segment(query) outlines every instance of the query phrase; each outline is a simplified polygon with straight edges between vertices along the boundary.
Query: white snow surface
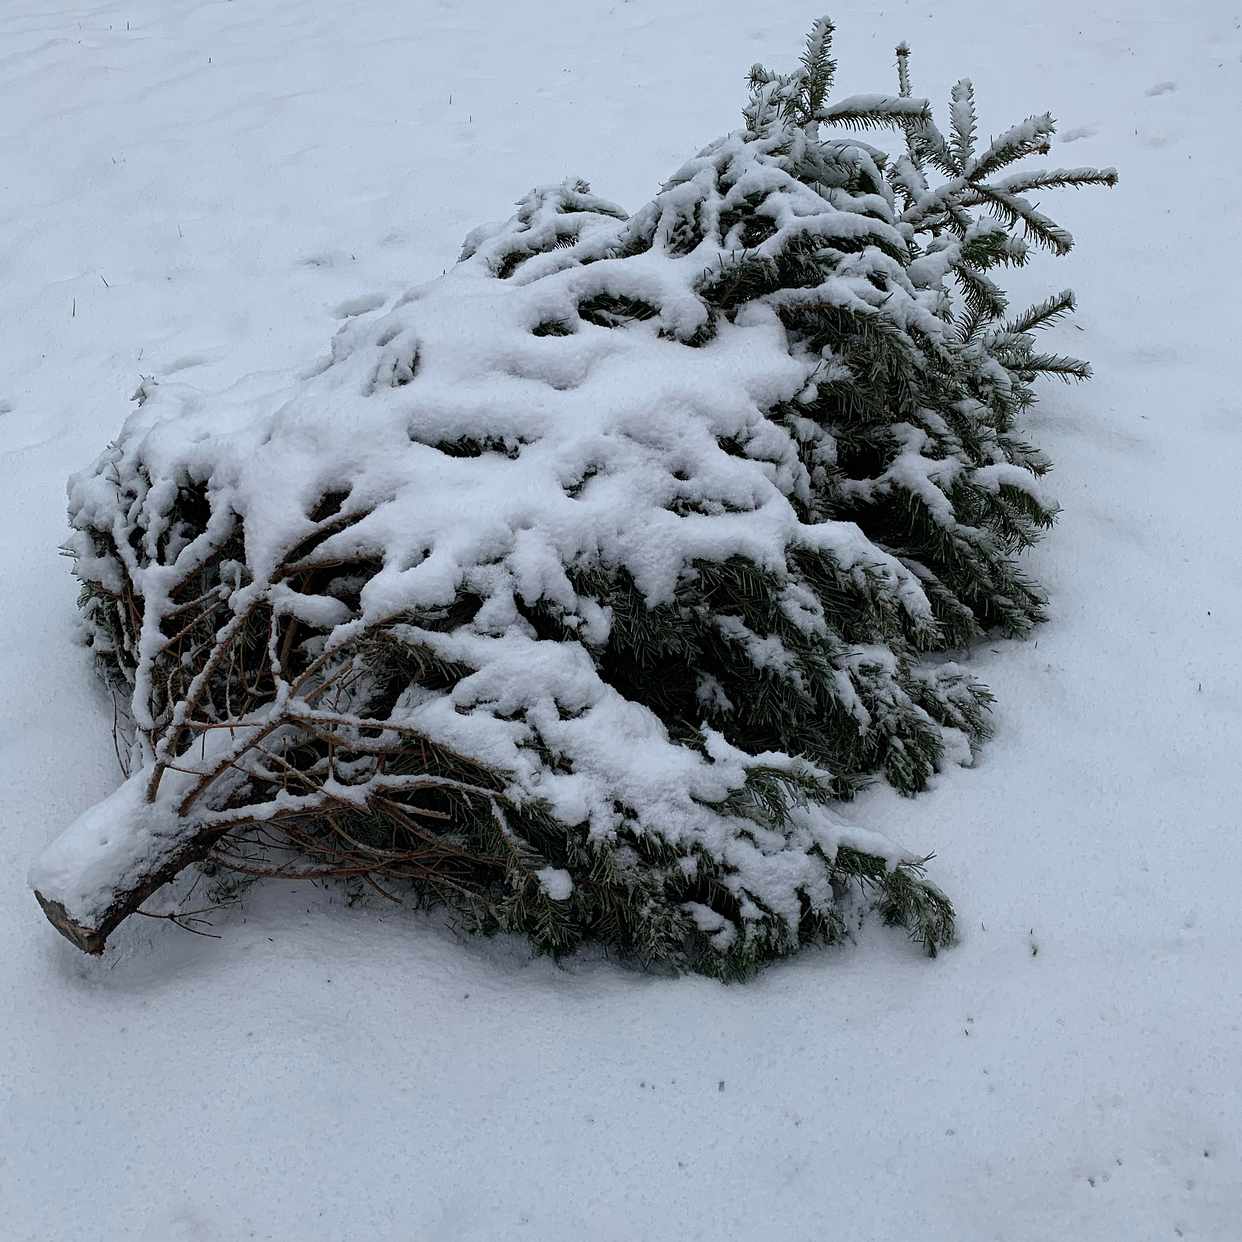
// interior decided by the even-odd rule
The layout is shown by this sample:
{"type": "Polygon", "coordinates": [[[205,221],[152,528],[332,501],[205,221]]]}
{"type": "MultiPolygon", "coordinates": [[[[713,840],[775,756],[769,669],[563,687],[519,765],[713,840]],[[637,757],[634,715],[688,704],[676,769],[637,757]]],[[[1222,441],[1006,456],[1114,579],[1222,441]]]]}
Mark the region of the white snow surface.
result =
{"type": "Polygon", "coordinates": [[[100,962],[80,956],[45,924],[25,885],[26,867],[61,828],[117,786],[110,704],[75,645],[74,585],[55,549],[65,536],[63,481],[115,436],[137,384],[278,393],[342,320],[372,313],[454,263],[462,235],[537,184],[583,175],[601,195],[632,205],[708,138],[735,127],[750,63],[789,68],[814,13],[796,5],[676,0],[552,0],[536,6],[253,0],[68,0],[55,8],[18,3],[0,10],[0,207],[4,228],[0,396],[0,569],[0,917],[5,935],[0,1023],[0,1235],[7,1239],[823,1239],[948,1242],[1238,1238],[1242,1233],[1242,1012],[1236,752],[1242,717],[1240,489],[1242,409],[1231,364],[1239,258],[1204,205],[1238,202],[1242,173],[1227,155],[1242,87],[1242,32],[1232,4],[1134,0],[1115,6],[993,4],[986,24],[967,0],[836,12],[839,97],[893,88],[892,45],[910,40],[915,91],[944,111],[952,83],[972,75],[983,136],[1050,107],[1077,163],[1118,165],[1118,190],[1057,196],[1052,212],[1076,234],[1074,254],[1024,271],[1014,305],[1072,284],[1081,308],[1046,344],[1093,360],[1093,384],[1047,390],[1029,431],[1053,459],[1063,522],[1030,561],[1052,592],[1052,619],[1029,642],[985,645],[967,663],[997,693],[997,735],[972,769],[952,768],[914,802],[877,790],[850,808],[851,821],[938,854],[934,875],[959,905],[963,943],[931,963],[898,936],[868,924],[855,947],[803,954],[742,987],[643,976],[589,955],[558,969],[515,942],[461,942],[441,920],[389,909],[345,907],[338,893],[268,884],[213,920],[214,940],[133,919],[100,962]]]}

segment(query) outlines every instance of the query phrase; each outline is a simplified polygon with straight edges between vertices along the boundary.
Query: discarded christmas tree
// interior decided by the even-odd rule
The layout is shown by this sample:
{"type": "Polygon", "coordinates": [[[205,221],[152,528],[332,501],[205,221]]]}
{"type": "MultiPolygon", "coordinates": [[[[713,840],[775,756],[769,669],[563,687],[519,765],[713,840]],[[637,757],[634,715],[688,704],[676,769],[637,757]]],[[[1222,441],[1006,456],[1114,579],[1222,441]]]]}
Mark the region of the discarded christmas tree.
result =
{"type": "Polygon", "coordinates": [[[577,182],[531,192],[508,223],[475,231],[452,272],[340,331],[329,358],[279,400],[147,383],[117,442],[70,485],[73,556],[94,651],[131,698],[135,730],[128,781],[51,845],[30,878],[52,923],[90,953],[156,890],[195,861],[246,874],[359,877],[381,893],[447,902],[476,930],[521,932],[552,954],[595,939],[640,959],[734,978],[808,943],[838,941],[858,889],[932,952],[953,938],[952,908],[914,857],[877,835],[848,827],[834,806],[877,773],[912,795],[947,761],[965,761],[987,732],[988,692],[944,655],[993,629],[1020,636],[1041,616],[1043,597],[1014,559],[1055,516],[1037,483],[1047,464],[1016,428],[1038,375],[1084,378],[1085,363],[1038,352],[1032,332],[1073,308],[1068,291],[1009,320],[993,271],[1025,262],[1033,246],[1063,254],[1071,239],[1023,197],[1027,190],[1114,182],[1111,170],[1002,171],[1049,146],[1052,118],[1032,117],[977,151],[972,87],[956,86],[948,138],[909,90],[906,49],[898,49],[900,94],[830,102],[832,25],[817,22],[795,73],[753,70],[744,128],[706,147],[632,217],[577,182]],[[893,159],[848,131],[895,130],[906,149],[893,159]]]}

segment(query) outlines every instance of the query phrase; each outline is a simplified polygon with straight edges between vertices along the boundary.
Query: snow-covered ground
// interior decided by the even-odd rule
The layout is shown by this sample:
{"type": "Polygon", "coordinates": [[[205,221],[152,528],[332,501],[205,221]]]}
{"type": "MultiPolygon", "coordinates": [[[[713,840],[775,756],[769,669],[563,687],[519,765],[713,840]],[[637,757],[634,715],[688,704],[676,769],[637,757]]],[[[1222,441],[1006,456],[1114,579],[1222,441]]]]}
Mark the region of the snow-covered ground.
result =
{"type": "Polygon", "coordinates": [[[959,904],[963,943],[934,962],[874,926],[849,949],[808,953],[743,987],[641,976],[592,957],[559,969],[516,944],[464,942],[420,915],[352,909],[317,889],[263,887],[198,939],[159,922],[124,928],[101,962],[78,955],[46,925],[24,883],[28,862],[58,830],[117,783],[109,704],[73,642],[75,585],[55,550],[64,534],[63,481],[115,434],[141,376],[174,376],[210,391],[256,371],[288,372],[318,356],[342,317],[377,305],[453,263],[462,234],[531,187],[573,173],[632,209],[696,147],[736,124],[751,61],[790,65],[814,11],[800,4],[681,0],[396,3],[392,0],[113,0],[48,7],[12,0],[0,7],[0,963],[0,1236],[7,1240],[407,1240],[857,1239],[861,1242],[1105,1242],[1242,1238],[1242,922],[1237,778],[1242,727],[1242,402],[1236,381],[1238,250],[1233,238],[1242,177],[1232,146],[1242,91],[1242,23],[1226,0],[1044,1],[842,4],[837,11],[841,93],[888,88],[896,40],[912,41],[917,90],[940,102],[961,73],[975,77],[986,131],[1048,107],[1062,120],[1058,164],[1118,164],[1123,185],[1055,201],[1080,248],[1023,275],[1023,293],[1075,286],[1083,310],[1056,343],[1095,362],[1094,384],[1049,391],[1031,430],[1053,457],[1065,517],[1032,566],[1053,591],[1053,619],[1031,642],[982,648],[972,663],[998,694],[998,735],[975,770],[956,770],[914,803],[872,793],[851,815],[938,854],[933,873],[959,904]]]}

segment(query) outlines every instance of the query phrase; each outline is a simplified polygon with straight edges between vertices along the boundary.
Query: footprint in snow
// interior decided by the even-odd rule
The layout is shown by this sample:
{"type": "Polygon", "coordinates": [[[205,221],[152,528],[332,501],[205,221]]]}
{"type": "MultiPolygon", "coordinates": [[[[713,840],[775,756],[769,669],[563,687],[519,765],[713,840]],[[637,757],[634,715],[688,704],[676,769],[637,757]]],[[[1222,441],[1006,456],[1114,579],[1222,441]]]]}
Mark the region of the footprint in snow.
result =
{"type": "Polygon", "coordinates": [[[1098,132],[1096,128],[1091,126],[1080,126],[1068,130],[1061,136],[1060,141],[1063,143],[1069,143],[1083,139],[1093,137],[1098,132]]]}
{"type": "Polygon", "coordinates": [[[1152,97],[1174,92],[1177,88],[1177,84],[1172,81],[1162,81],[1151,86],[1144,92],[1147,96],[1152,97]]]}
{"type": "Polygon", "coordinates": [[[314,269],[330,268],[342,265],[347,262],[351,261],[351,257],[342,251],[323,251],[305,255],[298,261],[298,265],[314,269]]]}
{"type": "Polygon", "coordinates": [[[1126,357],[1140,365],[1149,365],[1163,368],[1181,362],[1181,352],[1174,346],[1162,343],[1150,343],[1126,350],[1126,357]]]}
{"type": "Polygon", "coordinates": [[[0,399],[0,416],[10,413],[14,407],[12,402],[4,399],[0,399]]]}
{"type": "Polygon", "coordinates": [[[214,357],[205,354],[189,354],[181,356],[170,363],[164,370],[164,374],[168,375],[200,366],[206,365],[214,361],[214,357]]]}

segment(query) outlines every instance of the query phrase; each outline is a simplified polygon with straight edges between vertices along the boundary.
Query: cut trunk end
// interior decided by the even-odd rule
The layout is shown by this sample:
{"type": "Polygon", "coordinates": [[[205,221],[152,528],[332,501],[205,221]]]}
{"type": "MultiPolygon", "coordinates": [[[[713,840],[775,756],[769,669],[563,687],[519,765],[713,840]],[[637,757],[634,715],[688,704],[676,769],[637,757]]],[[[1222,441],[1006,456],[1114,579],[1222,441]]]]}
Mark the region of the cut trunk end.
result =
{"type": "Polygon", "coordinates": [[[178,818],[174,804],[148,804],[145,795],[150,773],[146,769],[131,776],[118,790],[88,810],[48,846],[30,869],[29,884],[50,923],[71,943],[87,954],[101,955],[111,933],[125,919],[139,910],[145,901],[187,867],[207,856],[225,828],[178,818]]]}
{"type": "Polygon", "coordinates": [[[60,902],[46,898],[41,892],[35,890],[34,894],[50,923],[68,940],[77,948],[88,954],[97,956],[102,954],[105,948],[107,932],[86,926],[73,919],[60,902]]]}

